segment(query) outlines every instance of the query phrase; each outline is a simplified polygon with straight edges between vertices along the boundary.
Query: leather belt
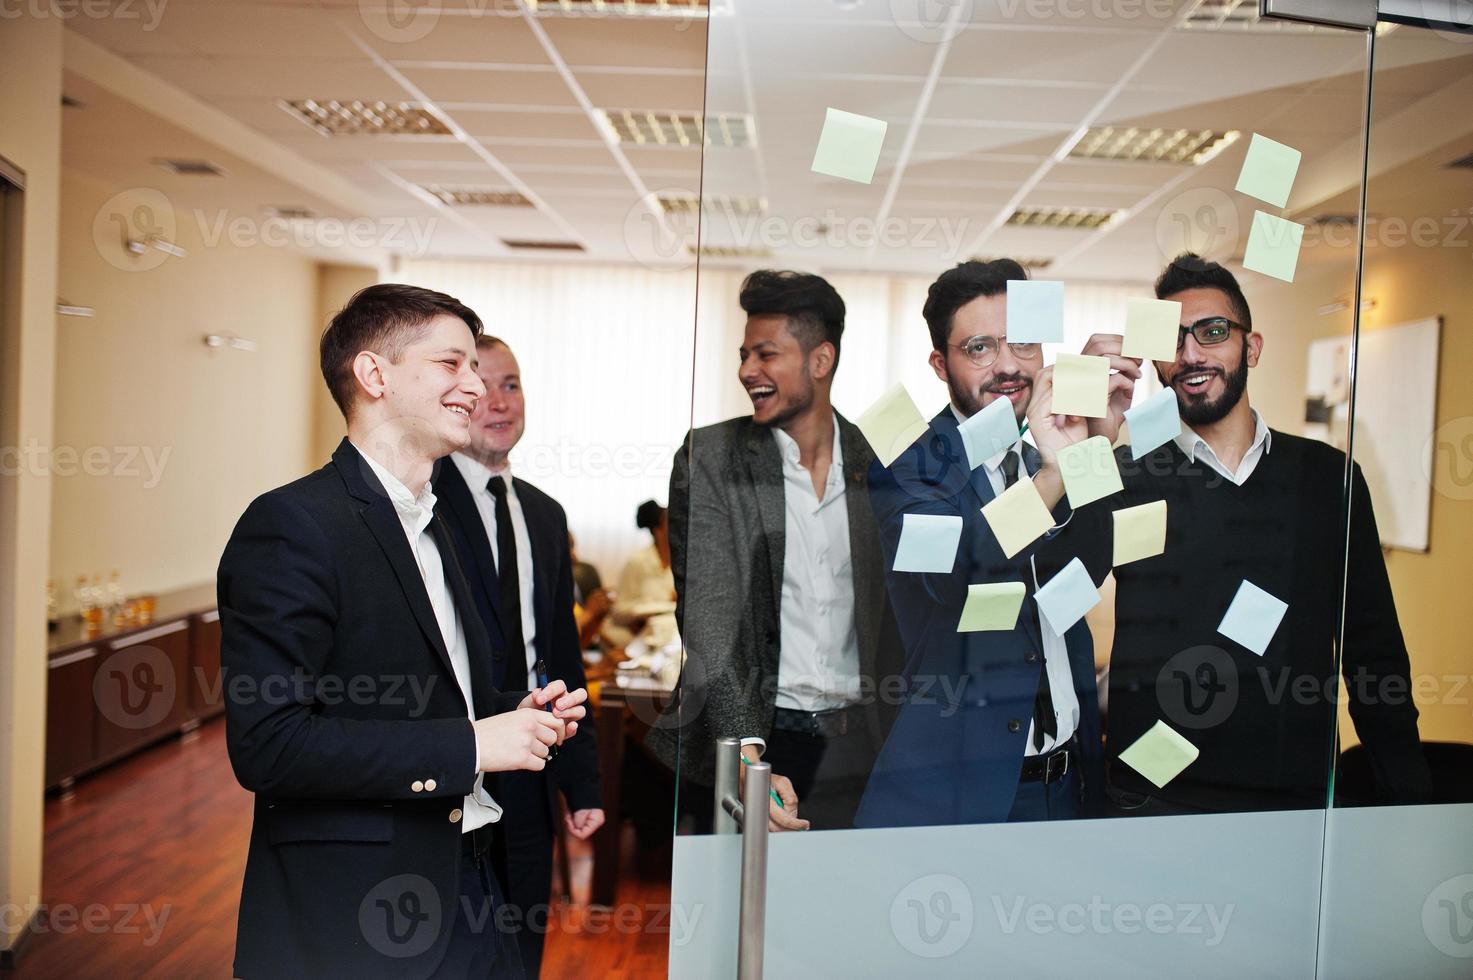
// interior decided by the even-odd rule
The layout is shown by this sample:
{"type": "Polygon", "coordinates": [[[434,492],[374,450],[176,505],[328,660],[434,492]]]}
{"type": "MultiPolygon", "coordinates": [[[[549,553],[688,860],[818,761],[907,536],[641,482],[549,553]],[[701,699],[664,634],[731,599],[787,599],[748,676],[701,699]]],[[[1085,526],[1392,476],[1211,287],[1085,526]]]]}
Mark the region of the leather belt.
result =
{"type": "Polygon", "coordinates": [[[773,730],[798,733],[821,738],[832,738],[861,730],[862,724],[861,706],[853,705],[845,707],[812,712],[776,707],[773,722],[773,730]]]}
{"type": "Polygon", "coordinates": [[[1071,765],[1071,757],[1077,745],[1076,740],[1072,739],[1066,745],[1046,755],[1025,757],[1020,774],[1020,782],[1040,781],[1046,784],[1058,781],[1066,775],[1071,765]]]}
{"type": "Polygon", "coordinates": [[[489,824],[461,834],[462,856],[466,859],[478,865],[485,859],[490,849],[492,837],[492,828],[489,824]]]}

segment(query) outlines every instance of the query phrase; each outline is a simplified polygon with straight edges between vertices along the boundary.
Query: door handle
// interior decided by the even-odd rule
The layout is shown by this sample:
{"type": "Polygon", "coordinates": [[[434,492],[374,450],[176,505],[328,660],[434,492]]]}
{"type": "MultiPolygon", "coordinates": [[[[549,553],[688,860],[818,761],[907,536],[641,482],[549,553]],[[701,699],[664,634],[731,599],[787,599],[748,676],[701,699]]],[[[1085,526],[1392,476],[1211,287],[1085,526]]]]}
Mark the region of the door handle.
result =
{"type": "Polygon", "coordinates": [[[771,787],[771,764],[764,761],[742,765],[739,738],[717,739],[716,751],[715,806],[715,832],[719,834],[742,833],[738,959],[737,980],[760,980],[763,974],[768,844],[769,834],[766,803],[771,787]],[[741,799],[759,801],[749,818],[741,799]],[[742,779],[742,798],[737,795],[738,779],[742,779]]]}

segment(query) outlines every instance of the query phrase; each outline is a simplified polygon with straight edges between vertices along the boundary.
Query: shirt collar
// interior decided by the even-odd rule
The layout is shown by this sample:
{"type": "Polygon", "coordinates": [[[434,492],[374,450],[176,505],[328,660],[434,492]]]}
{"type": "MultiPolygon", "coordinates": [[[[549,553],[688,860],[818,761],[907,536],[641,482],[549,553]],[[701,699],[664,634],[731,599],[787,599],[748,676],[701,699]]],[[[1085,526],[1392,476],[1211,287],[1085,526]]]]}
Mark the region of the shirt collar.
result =
{"type": "Polygon", "coordinates": [[[370,455],[354,444],[355,448],[381,483],[401,520],[412,522],[421,531],[427,526],[434,510],[436,499],[428,480],[417,499],[402,482],[370,455]]]}
{"type": "MultiPolygon", "coordinates": [[[[792,466],[800,466],[801,452],[795,440],[779,427],[774,426],[772,430],[784,462],[792,466]]],[[[832,457],[829,473],[831,483],[837,470],[842,471],[843,459],[839,425],[836,413],[833,417],[833,434],[832,457]]]]}
{"type": "Polygon", "coordinates": [[[450,460],[457,466],[469,487],[476,491],[484,492],[490,479],[494,476],[503,476],[510,491],[512,478],[509,463],[498,470],[493,470],[477,459],[461,452],[451,454],[450,460]]]}
{"type": "MultiPolygon", "coordinates": [[[[1191,428],[1183,424],[1175,442],[1189,461],[1195,462],[1198,451],[1204,450],[1216,459],[1216,455],[1207,442],[1191,428]]],[[[1264,455],[1271,451],[1271,431],[1255,408],[1250,410],[1255,423],[1254,439],[1245,456],[1258,450],[1261,444],[1264,455]]]]}

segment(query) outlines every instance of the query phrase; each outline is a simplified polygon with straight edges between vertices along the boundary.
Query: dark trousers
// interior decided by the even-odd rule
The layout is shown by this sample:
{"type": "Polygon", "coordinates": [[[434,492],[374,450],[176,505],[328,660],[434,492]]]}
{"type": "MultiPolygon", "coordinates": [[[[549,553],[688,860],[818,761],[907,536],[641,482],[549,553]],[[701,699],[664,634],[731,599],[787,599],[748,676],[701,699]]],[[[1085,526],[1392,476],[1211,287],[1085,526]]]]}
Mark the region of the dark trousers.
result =
{"type": "Polygon", "coordinates": [[[1106,816],[1115,817],[1185,815],[1216,812],[1170,802],[1160,798],[1117,788],[1113,786],[1106,786],[1106,816]]]}
{"type": "Polygon", "coordinates": [[[874,741],[867,731],[857,731],[831,738],[774,729],[769,736],[762,760],[771,763],[773,774],[788,777],[799,799],[798,816],[809,821],[813,830],[850,829],[875,759],[874,741]]]}
{"type": "Polygon", "coordinates": [[[1072,769],[1061,778],[1049,784],[1039,780],[1020,782],[1008,822],[1022,822],[1079,818],[1082,811],[1081,796],[1081,786],[1076,772],[1072,769]]]}
{"type": "Polygon", "coordinates": [[[554,842],[553,815],[548,803],[546,777],[542,772],[515,771],[499,774],[490,792],[503,809],[502,819],[495,824],[494,868],[503,886],[509,911],[507,918],[515,928],[510,934],[519,950],[525,976],[531,980],[539,977],[545,937],[551,913],[550,901],[554,842]]]}
{"type": "Polygon", "coordinates": [[[452,915],[452,929],[443,959],[434,974],[435,978],[493,978],[497,980],[520,980],[524,977],[517,945],[502,928],[504,899],[487,853],[478,859],[469,850],[469,841],[462,841],[466,851],[462,856],[459,894],[452,915]]]}

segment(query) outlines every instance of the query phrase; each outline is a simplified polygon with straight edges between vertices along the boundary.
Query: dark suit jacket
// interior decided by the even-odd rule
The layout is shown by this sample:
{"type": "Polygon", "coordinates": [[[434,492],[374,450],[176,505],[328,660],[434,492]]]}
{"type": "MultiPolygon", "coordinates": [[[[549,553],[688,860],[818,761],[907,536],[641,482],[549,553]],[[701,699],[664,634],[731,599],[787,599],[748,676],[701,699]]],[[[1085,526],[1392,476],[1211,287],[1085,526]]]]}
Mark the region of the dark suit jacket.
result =
{"type": "MultiPolygon", "coordinates": [[[[223,554],[218,574],[228,751],[237,779],[255,795],[254,818],[241,899],[234,975],[238,977],[424,977],[438,967],[458,897],[462,799],[473,787],[476,765],[475,736],[424,583],[393,504],[363,458],[345,439],[322,470],[257,498],[241,517],[223,554]]],[[[524,694],[497,692],[488,671],[489,641],[472,611],[468,588],[455,570],[447,529],[440,528],[441,549],[470,652],[478,716],[513,709],[524,694]]]]}
{"type": "MultiPolygon", "coordinates": [[[[1029,559],[1038,543],[1007,559],[980,509],[995,496],[984,467],[971,471],[950,406],[933,419],[927,432],[887,469],[875,463],[870,472],[870,492],[884,545],[886,570],[893,566],[906,514],[961,515],[963,528],[954,567],[947,573],[886,572],[891,599],[907,651],[910,692],[875,766],[856,820],[856,827],[871,827],[994,822],[1007,820],[1015,796],[1038,684],[1043,650],[1029,559]],[[1027,593],[1015,630],[958,633],[957,628],[970,583],[1025,582],[1027,593]]],[[[1064,634],[1081,715],[1076,731],[1084,764],[1082,774],[1087,812],[1093,812],[1102,797],[1101,738],[1091,636],[1082,620],[1064,634]]],[[[1037,452],[1030,447],[1025,456],[1030,474],[1038,468],[1037,452]]],[[[1061,503],[1058,521],[1068,516],[1067,504],[1061,503]]]]}
{"type": "MultiPolygon", "coordinates": [[[[555,500],[527,482],[514,478],[513,484],[526,521],[533,557],[533,598],[536,621],[535,650],[547,667],[549,680],[562,679],[570,691],[587,686],[573,607],[572,571],[565,512],[555,500]]],[[[511,686],[524,687],[526,668],[520,651],[508,651],[502,628],[502,612],[496,566],[488,531],[458,467],[448,458],[440,460],[431,484],[437,498],[437,510],[451,527],[480,613],[493,645],[494,678],[511,686]]],[[[570,811],[602,807],[596,738],[592,723],[580,725],[577,736],[566,742],[546,772],[550,806],[556,789],[563,793],[570,811]]]]}
{"type": "MultiPolygon", "coordinates": [[[[669,527],[672,565],[677,591],[677,615],[687,656],[678,698],[650,731],[645,744],[666,764],[675,767],[678,755],[680,776],[709,786],[714,779],[714,739],[722,737],[769,737],[774,714],[780,651],[780,611],[785,549],[785,505],[781,455],[771,430],[742,417],[692,431],[675,458],[670,487],[669,527]]],[[[880,549],[865,476],[874,455],[856,426],[839,416],[861,676],[869,681],[868,724],[877,751],[890,717],[889,707],[873,693],[886,677],[896,678],[902,665],[900,643],[886,599],[880,549]]]]}

